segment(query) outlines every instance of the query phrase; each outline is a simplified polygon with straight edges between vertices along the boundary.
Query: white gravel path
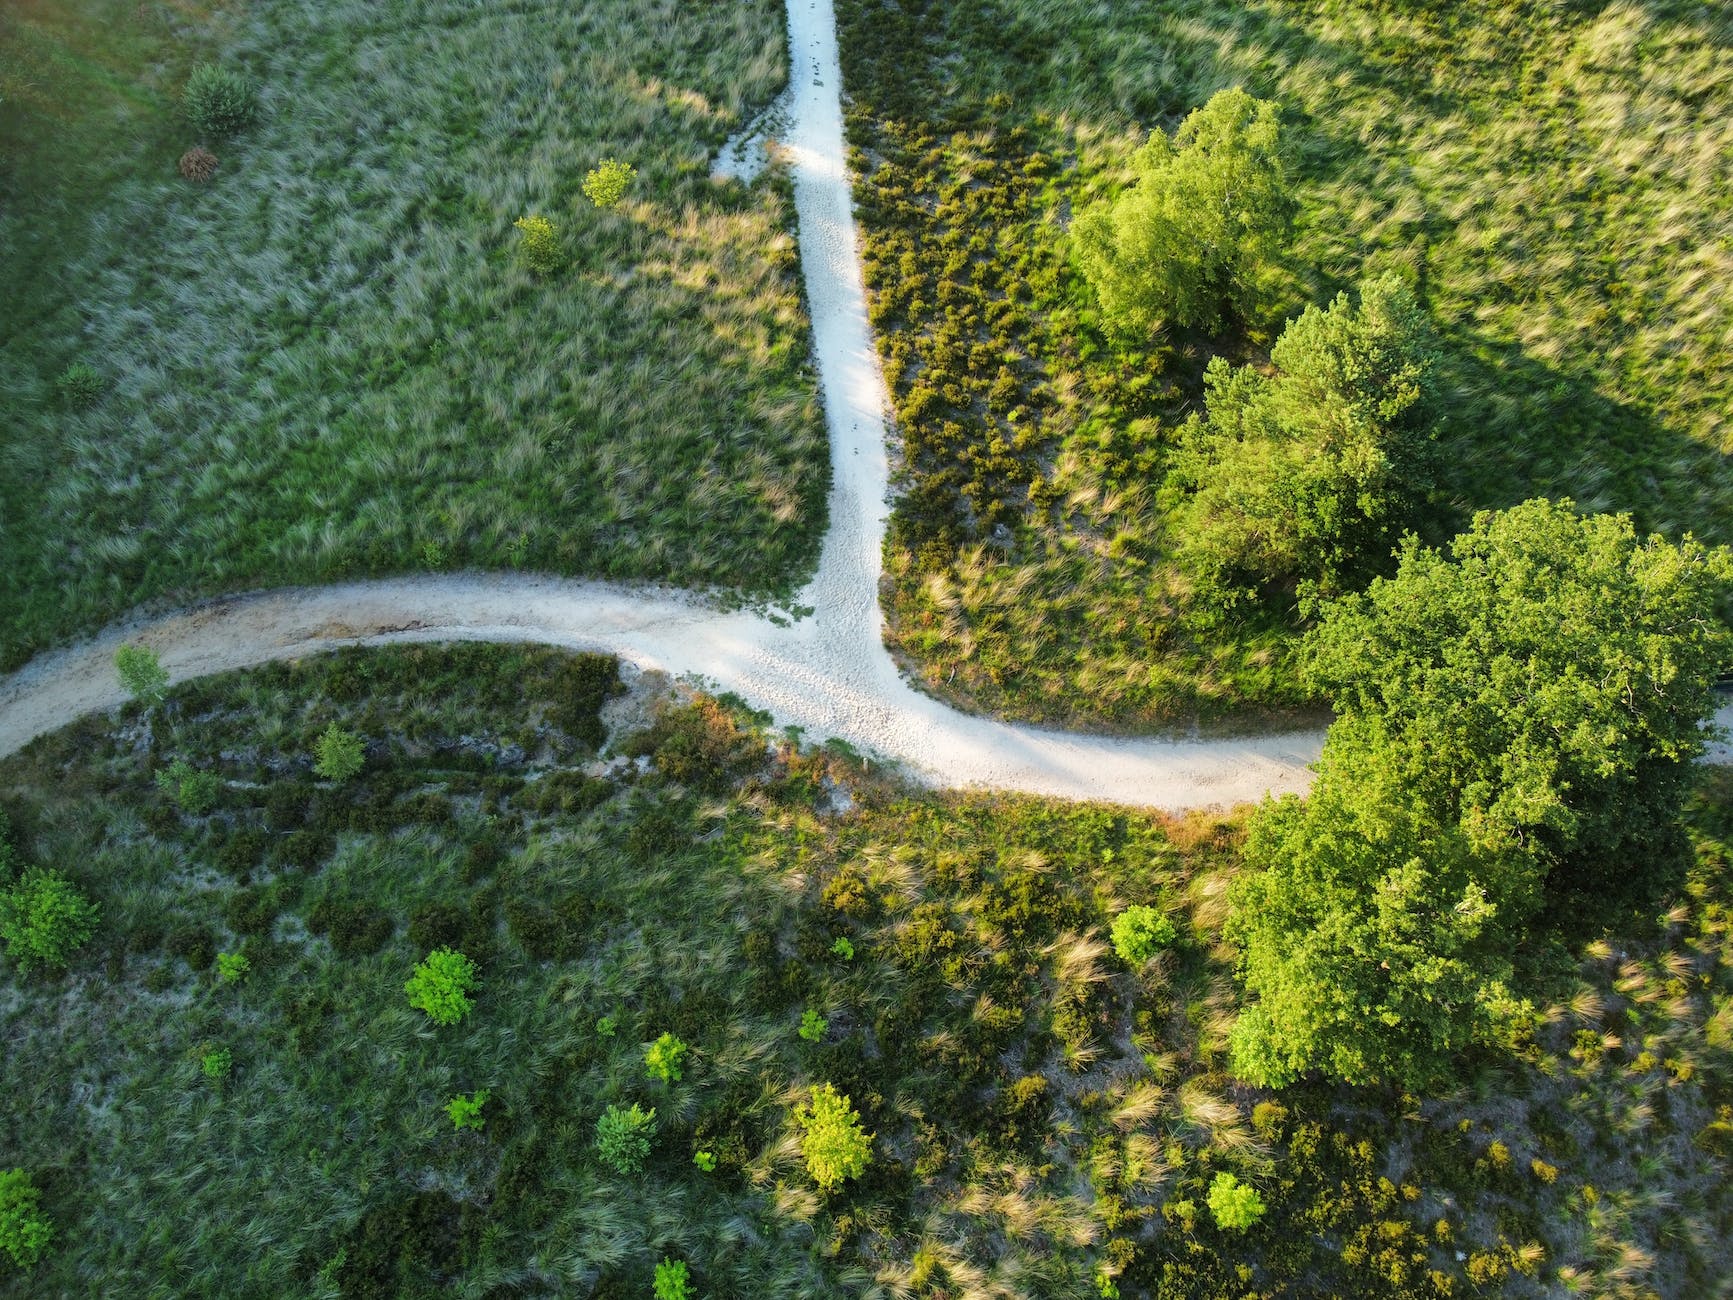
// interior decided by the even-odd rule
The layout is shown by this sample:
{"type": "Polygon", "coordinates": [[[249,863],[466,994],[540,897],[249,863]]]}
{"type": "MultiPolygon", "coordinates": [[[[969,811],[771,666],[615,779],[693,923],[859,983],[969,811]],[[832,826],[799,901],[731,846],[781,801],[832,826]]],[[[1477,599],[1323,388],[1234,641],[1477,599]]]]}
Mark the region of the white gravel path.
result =
{"type": "Polygon", "coordinates": [[[878,589],[887,498],[885,392],[869,332],[842,130],[839,70],[831,0],[789,0],[791,59],[789,121],[780,136],[793,164],[801,250],[834,461],[829,524],[816,577],[796,602],[817,612],[788,627],[757,611],[721,612],[691,593],[510,574],[435,575],[276,591],[221,600],[162,618],[117,626],[77,647],[46,653],[0,684],[0,757],[89,711],[112,708],[123,700],[112,666],[114,648],[129,638],[154,647],[174,681],[344,645],[449,640],[517,640],[610,651],[637,665],[692,676],[739,695],[814,739],[834,737],[893,760],[933,785],[980,786],[1172,809],[1231,804],[1306,787],[1323,739],[1319,731],[1226,740],[1112,739],[1013,726],[962,714],[910,688],[884,648],[878,589]]]}

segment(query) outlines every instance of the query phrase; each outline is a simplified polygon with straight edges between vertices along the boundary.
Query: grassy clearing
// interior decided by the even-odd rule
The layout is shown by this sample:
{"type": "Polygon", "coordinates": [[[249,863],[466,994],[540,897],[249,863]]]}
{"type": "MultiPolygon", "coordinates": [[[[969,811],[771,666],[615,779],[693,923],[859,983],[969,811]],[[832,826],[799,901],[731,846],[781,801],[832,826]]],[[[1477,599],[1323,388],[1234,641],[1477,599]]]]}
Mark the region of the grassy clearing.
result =
{"type": "Polygon", "coordinates": [[[253,586],[400,570],[503,565],[769,592],[792,586],[811,565],[822,530],[826,443],[811,377],[786,176],[747,189],[708,181],[709,157],[731,128],[786,81],[781,5],[772,0],[723,5],[613,0],[584,4],[254,3],[198,7],[78,0],[65,6],[14,5],[0,21],[0,300],[0,386],[7,394],[0,467],[0,668],[134,606],[253,586]],[[206,141],[220,161],[208,185],[181,180],[175,161],[196,140],[175,113],[179,85],[201,56],[247,71],[262,86],[260,123],[232,140],[206,141]],[[518,263],[514,220],[544,215],[558,231],[560,269],[539,277],[518,263]],[[639,176],[619,208],[598,212],[580,192],[585,173],[610,155],[634,164],[639,176]],[[99,399],[82,411],[57,398],[52,379],[77,360],[100,372],[99,399]]]}
{"type": "Polygon", "coordinates": [[[1442,372],[1444,483],[1433,513],[1445,533],[1470,509],[1569,494],[1586,510],[1631,510],[1643,528],[1733,539],[1733,431],[1724,394],[1733,382],[1733,307],[1726,293],[1733,203],[1721,181],[1733,166],[1733,31],[1724,9],[1692,3],[1397,5],[1366,0],[1139,0],[1110,4],[1014,0],[956,7],[921,0],[841,0],[842,45],[872,300],[906,454],[906,481],[887,554],[893,635],[931,686],[1012,716],[1150,726],[1246,708],[1276,713],[1303,705],[1289,667],[1293,612],[1265,606],[1223,627],[1196,618],[1173,553],[1162,486],[1179,420],[1198,403],[1207,357],[1260,360],[1285,319],[1370,275],[1393,269],[1416,286],[1449,345],[1442,372]],[[1268,315],[1223,338],[1171,336],[1125,353],[1107,347],[1064,247],[1072,210],[1111,190],[1148,127],[1171,128],[1215,91],[1235,84],[1280,104],[1300,205],[1296,236],[1268,315]]]}
{"type": "Polygon", "coordinates": [[[1565,1283],[1604,1296],[1705,1295],[1733,1264],[1728,853],[1733,787],[1705,789],[1696,817],[1701,859],[1686,900],[1650,935],[1591,948],[1523,1059],[1465,1062],[1461,1091],[1441,1099],[1309,1088],[1257,1095],[1223,1072],[1235,987],[1218,935],[1237,826],[1024,799],[910,796],[829,755],[768,746],[740,717],[709,701],[670,711],[612,747],[650,763],[597,763],[601,706],[615,688],[611,661],[512,646],[350,651],[180,687],[163,704],[81,724],[0,765],[0,795],[26,859],[64,866],[102,907],[102,929],[66,975],[0,974],[0,1162],[32,1170],[59,1247],[29,1278],[0,1270],[0,1295],[645,1297],[662,1258],[687,1263],[696,1295],[1100,1297],[1104,1277],[1125,1297],[1543,1295],[1565,1283]],[[821,1195],[802,1166],[791,1116],[820,1082],[847,1094],[875,1138],[863,1176],[821,1195]],[[436,1030],[402,993],[414,963],[448,942],[481,965],[473,1012],[436,1030]],[[597,1118],[632,1103],[656,1110],[658,1130],[642,1175],[613,1174],[593,1148],[597,1118]],[[1110,920],[1135,902],[1171,917],[1176,939],[1137,970],[1110,951],[1110,920]],[[312,779],[311,742],[333,722],[368,738],[367,767],[343,784],[312,779]],[[153,773],[176,758],[224,778],[217,806],[188,816],[154,785],[153,773]],[[1244,1232],[1216,1227],[1207,1201],[1224,1171],[1257,1188],[1268,1212],[1244,1232]],[[674,1082],[648,1078],[645,1048],[669,1032],[689,1046],[674,1082]],[[447,1105],[486,1089],[480,1130],[455,1126],[447,1105]],[[246,954],[246,977],[222,983],[214,953],[246,954]],[[226,1049],[230,1073],[208,1079],[204,1059],[226,1049]]]}

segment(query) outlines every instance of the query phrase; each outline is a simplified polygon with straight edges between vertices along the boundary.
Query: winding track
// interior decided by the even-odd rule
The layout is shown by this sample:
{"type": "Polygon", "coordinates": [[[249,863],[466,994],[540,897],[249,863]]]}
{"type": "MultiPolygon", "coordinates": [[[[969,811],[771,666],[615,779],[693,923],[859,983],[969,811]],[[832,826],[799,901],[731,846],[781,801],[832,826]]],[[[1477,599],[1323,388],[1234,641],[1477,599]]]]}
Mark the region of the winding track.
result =
{"type": "Polygon", "coordinates": [[[1025,728],[965,715],[913,690],[883,647],[883,618],[877,599],[887,495],[884,388],[870,337],[843,138],[833,0],[788,0],[793,122],[783,141],[792,156],[801,252],[834,463],[829,522],[816,577],[796,600],[817,612],[789,627],[754,611],[720,612],[695,595],[659,588],[497,574],[435,575],[276,591],[215,601],[155,620],[124,623],[79,646],[44,654],[0,684],[0,757],[81,715],[123,701],[111,660],[125,639],[154,647],[176,681],[349,644],[453,640],[529,641],[612,652],[642,667],[689,675],[738,694],[813,738],[835,737],[894,760],[933,785],[990,787],[1171,809],[1230,804],[1305,787],[1323,738],[1318,731],[1229,740],[1113,739],[1025,728]]]}

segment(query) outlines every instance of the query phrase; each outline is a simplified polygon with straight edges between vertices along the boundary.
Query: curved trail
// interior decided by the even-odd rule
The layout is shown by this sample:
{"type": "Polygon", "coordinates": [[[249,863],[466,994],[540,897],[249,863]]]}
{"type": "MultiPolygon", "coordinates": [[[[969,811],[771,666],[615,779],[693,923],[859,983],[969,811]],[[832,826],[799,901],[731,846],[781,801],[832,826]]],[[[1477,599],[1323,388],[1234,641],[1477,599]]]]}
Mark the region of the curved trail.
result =
{"type": "Polygon", "coordinates": [[[497,574],[433,575],[279,591],[215,601],[165,618],[114,627],[88,643],[40,656],[0,685],[0,757],[89,711],[113,707],[124,699],[112,667],[113,650],[128,638],[152,646],[174,681],[344,645],[469,639],[529,641],[614,652],[633,664],[702,678],[818,738],[836,737],[899,762],[931,784],[990,787],[1174,809],[1229,804],[1305,787],[1323,738],[1319,731],[1228,740],[1119,739],[1052,732],[967,716],[913,690],[883,647],[883,620],[877,597],[888,490],[882,379],[870,337],[846,165],[832,0],[789,0],[791,126],[783,139],[793,164],[801,253],[834,463],[829,525],[816,577],[796,600],[816,614],[786,627],[757,612],[719,612],[697,596],[659,588],[497,574]]]}

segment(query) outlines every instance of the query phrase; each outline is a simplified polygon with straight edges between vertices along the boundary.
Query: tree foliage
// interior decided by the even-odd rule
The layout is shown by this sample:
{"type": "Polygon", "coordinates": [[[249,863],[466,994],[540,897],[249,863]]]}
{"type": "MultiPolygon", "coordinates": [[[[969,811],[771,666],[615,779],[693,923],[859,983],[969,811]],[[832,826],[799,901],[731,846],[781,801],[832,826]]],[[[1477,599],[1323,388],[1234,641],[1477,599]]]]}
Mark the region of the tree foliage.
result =
{"type": "Polygon", "coordinates": [[[1264,265],[1276,258],[1292,224],[1293,199],[1278,148],[1278,108],[1236,88],[1219,92],[1187,118],[1172,138],[1157,129],[1134,158],[1135,179],[1131,189],[1082,213],[1075,226],[1077,256],[1082,271],[1095,290],[1109,328],[1128,334],[1144,334],[1166,323],[1212,331],[1220,325],[1225,307],[1249,315],[1264,265]]]}
{"type": "Polygon", "coordinates": [[[1307,642],[1310,678],[1333,693],[1337,711],[1310,798],[1269,803],[1253,822],[1228,934],[1241,946],[1241,978],[1256,998],[1233,1031],[1235,1071],[1254,1082],[1279,1085],[1315,1069],[1355,1083],[1389,1079],[1418,1087],[1442,1075],[1465,1046],[1520,1035],[1529,1012],[1512,990],[1513,963],[1537,923],[1611,921],[1620,909],[1654,906],[1685,865],[1679,824],[1689,761],[1701,751],[1713,677],[1733,646],[1714,609],[1733,576],[1726,552],[1636,536],[1628,517],[1577,517],[1567,503],[1535,502],[1478,517],[1447,555],[1407,541],[1395,576],[1331,607],[1307,642]]]}
{"type": "Polygon", "coordinates": [[[870,1162],[873,1135],[862,1130],[860,1117],[847,1098],[827,1083],[815,1087],[809,1105],[795,1108],[794,1120],[802,1131],[801,1150],[809,1172],[821,1190],[830,1191],[840,1186],[844,1180],[859,1176],[870,1162]]]}
{"type": "Polygon", "coordinates": [[[1343,293],[1328,308],[1311,307],[1289,324],[1272,351],[1273,374],[1215,359],[1206,373],[1207,417],[1189,422],[1171,483],[1186,495],[1174,525],[1181,556],[1207,598],[1227,605],[1270,583],[1300,581],[1310,593],[1334,594],[1383,568],[1430,482],[1433,437],[1428,387],[1437,356],[1437,341],[1420,303],[1399,278],[1389,275],[1361,285],[1358,304],[1343,293]]]}
{"type": "Polygon", "coordinates": [[[61,872],[41,867],[28,867],[8,890],[0,896],[0,939],[5,941],[9,958],[22,970],[65,967],[74,951],[89,939],[97,924],[98,908],[83,896],[61,872]]]}
{"type": "Polygon", "coordinates": [[[0,1170],[0,1245],[18,1268],[27,1270],[33,1267],[50,1244],[53,1234],[52,1226],[40,1210],[40,1192],[25,1169],[0,1170]]]}

